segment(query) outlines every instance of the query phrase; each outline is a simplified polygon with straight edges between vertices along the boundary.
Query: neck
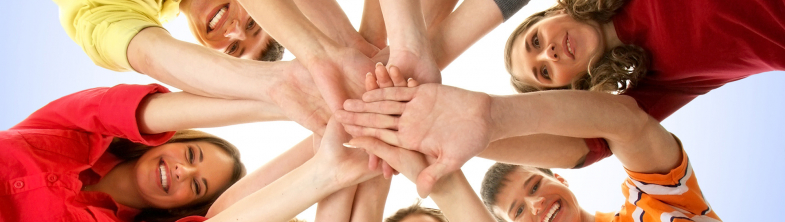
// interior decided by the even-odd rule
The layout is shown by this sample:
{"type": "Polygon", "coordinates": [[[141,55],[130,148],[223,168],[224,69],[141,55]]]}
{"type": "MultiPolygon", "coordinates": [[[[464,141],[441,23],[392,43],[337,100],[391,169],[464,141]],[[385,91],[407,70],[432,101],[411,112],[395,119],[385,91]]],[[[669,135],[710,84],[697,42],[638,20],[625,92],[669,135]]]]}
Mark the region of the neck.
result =
{"type": "Polygon", "coordinates": [[[178,6],[181,12],[187,13],[191,13],[187,10],[184,10],[191,4],[191,0],[181,0],[180,4],[178,6]]]}
{"type": "Polygon", "coordinates": [[[601,25],[601,27],[606,45],[606,51],[608,51],[616,47],[624,45],[618,37],[614,26],[613,21],[611,21],[601,25]]]}
{"type": "Polygon", "coordinates": [[[584,209],[581,209],[582,219],[581,221],[584,222],[595,222],[595,215],[592,213],[590,213],[584,209]]]}
{"type": "Polygon", "coordinates": [[[110,170],[98,183],[84,187],[84,191],[94,191],[106,193],[111,196],[113,200],[120,204],[137,209],[142,209],[150,206],[144,202],[136,187],[136,180],[134,172],[134,167],[136,164],[136,160],[131,161],[127,161],[119,164],[110,170]]]}

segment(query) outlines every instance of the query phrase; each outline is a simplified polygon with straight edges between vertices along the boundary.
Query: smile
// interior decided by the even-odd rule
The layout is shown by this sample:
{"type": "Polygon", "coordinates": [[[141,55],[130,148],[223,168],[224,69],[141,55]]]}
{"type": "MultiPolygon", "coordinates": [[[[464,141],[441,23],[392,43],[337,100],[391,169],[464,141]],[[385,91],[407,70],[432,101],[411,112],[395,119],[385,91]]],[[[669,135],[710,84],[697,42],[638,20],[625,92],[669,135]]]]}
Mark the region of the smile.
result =
{"type": "Polygon", "coordinates": [[[565,37],[563,44],[565,47],[564,46],[565,54],[566,54],[573,59],[575,59],[574,50],[574,49],[571,44],[571,39],[569,38],[569,34],[566,34],[565,37]]]}
{"type": "Polygon", "coordinates": [[[543,219],[542,222],[552,222],[556,216],[559,211],[560,213],[560,201],[558,201],[554,203],[547,212],[548,212],[543,219]]]}
{"type": "Polygon", "coordinates": [[[222,19],[227,11],[228,11],[229,5],[230,4],[227,4],[222,7],[216,12],[215,12],[213,16],[208,23],[208,27],[207,32],[209,32],[213,30],[215,30],[219,23],[223,21],[222,19]]]}
{"type": "Polygon", "coordinates": [[[170,184],[166,163],[165,163],[162,158],[159,162],[159,170],[161,185],[165,193],[168,193],[169,189],[169,182],[170,184]]]}

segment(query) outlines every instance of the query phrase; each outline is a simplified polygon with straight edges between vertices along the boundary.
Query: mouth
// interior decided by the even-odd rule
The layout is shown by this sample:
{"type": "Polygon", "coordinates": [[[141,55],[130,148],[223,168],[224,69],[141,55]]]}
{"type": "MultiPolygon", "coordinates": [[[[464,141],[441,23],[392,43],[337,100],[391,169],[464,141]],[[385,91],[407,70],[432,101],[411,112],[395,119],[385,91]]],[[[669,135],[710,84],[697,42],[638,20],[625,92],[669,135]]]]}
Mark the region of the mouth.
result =
{"type": "Polygon", "coordinates": [[[553,222],[560,211],[561,207],[561,202],[560,200],[553,203],[548,210],[546,215],[542,218],[542,222],[553,222]]]}
{"type": "Polygon", "coordinates": [[[567,33],[563,42],[563,48],[565,52],[563,52],[573,59],[575,59],[575,55],[574,53],[575,49],[572,46],[570,37],[568,33],[567,33]]]}
{"type": "Polygon", "coordinates": [[[159,162],[159,167],[160,183],[162,188],[165,193],[168,193],[169,189],[169,186],[171,182],[170,177],[170,173],[168,170],[168,165],[161,159],[159,162]]]}
{"type": "Polygon", "coordinates": [[[213,15],[209,20],[207,23],[207,33],[208,33],[221,27],[226,20],[227,17],[226,14],[227,13],[229,8],[229,4],[226,4],[217,8],[216,8],[212,14],[213,15]]]}

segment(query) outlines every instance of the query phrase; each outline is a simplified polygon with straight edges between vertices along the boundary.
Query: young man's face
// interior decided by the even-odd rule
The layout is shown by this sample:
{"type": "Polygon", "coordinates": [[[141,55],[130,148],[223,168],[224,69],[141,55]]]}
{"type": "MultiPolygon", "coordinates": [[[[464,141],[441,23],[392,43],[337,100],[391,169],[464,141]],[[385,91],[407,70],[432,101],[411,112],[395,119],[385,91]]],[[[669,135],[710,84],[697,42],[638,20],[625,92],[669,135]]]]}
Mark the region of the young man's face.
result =
{"type": "Polygon", "coordinates": [[[573,222],[582,220],[582,210],[578,204],[577,200],[573,194],[568,188],[566,180],[557,174],[552,177],[534,168],[526,167],[519,167],[506,176],[504,184],[500,189],[496,197],[497,201],[493,208],[493,213],[506,221],[527,222],[573,222]]]}
{"type": "Polygon", "coordinates": [[[250,16],[244,8],[235,0],[192,0],[182,2],[180,7],[182,12],[186,14],[192,32],[199,41],[207,47],[217,50],[234,57],[258,60],[266,51],[269,43],[272,39],[250,16]]]}

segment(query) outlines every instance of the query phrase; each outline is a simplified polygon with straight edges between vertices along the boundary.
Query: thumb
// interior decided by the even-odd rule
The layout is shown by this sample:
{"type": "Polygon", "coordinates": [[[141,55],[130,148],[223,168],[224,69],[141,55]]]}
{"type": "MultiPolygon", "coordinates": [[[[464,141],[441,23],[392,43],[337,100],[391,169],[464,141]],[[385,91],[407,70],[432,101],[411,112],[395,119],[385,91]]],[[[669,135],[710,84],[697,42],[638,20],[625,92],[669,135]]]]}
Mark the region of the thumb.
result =
{"type": "Polygon", "coordinates": [[[452,171],[448,165],[444,163],[442,159],[438,159],[437,162],[431,165],[426,168],[419,174],[416,182],[417,186],[417,192],[421,198],[426,198],[431,192],[433,187],[440,178],[452,171]]]}

